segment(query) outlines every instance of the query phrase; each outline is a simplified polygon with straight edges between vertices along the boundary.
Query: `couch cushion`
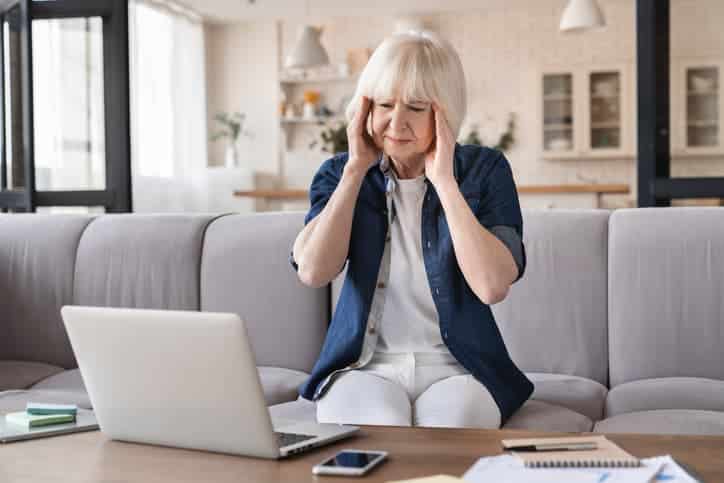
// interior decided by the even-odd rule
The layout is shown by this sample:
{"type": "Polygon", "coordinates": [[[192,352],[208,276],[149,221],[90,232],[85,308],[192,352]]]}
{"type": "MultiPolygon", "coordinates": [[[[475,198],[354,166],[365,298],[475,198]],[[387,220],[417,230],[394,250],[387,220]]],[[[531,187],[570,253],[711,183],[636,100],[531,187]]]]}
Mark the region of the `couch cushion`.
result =
{"type": "Polygon", "coordinates": [[[74,304],[82,305],[156,309],[199,310],[199,271],[201,263],[201,249],[206,227],[214,217],[210,215],[190,214],[159,214],[155,215],[135,214],[118,214],[99,217],[90,224],[82,236],[78,249],[74,295],[74,304]]]}
{"type": "Polygon", "coordinates": [[[0,360],[38,361],[66,368],[77,367],[60,315],[60,307],[73,302],[73,284],[78,244],[84,230],[93,217],[87,215],[0,214],[0,315],[2,319],[0,326],[0,360]]]}
{"type": "Polygon", "coordinates": [[[62,372],[45,379],[32,386],[30,391],[39,391],[61,395],[70,400],[80,401],[79,406],[86,408],[92,408],[79,368],[62,372]]]}
{"type": "Polygon", "coordinates": [[[664,409],[678,409],[716,411],[724,411],[724,381],[701,378],[681,377],[669,377],[633,381],[619,385],[609,391],[606,403],[606,415],[610,417],[619,414],[640,411],[664,409]]]}
{"type": "MultiPolygon", "coordinates": [[[[33,396],[43,397],[58,398],[60,402],[69,401],[74,402],[79,400],[81,406],[90,408],[91,406],[79,369],[63,371],[46,378],[31,387],[29,391],[13,392],[19,396],[8,399],[10,405],[26,399],[31,402],[33,396]]],[[[259,373],[266,404],[272,405],[294,400],[298,397],[297,388],[309,375],[305,373],[289,369],[273,367],[258,367],[259,373]]],[[[36,402],[55,402],[54,398],[50,399],[36,402]]]]}
{"type": "Polygon", "coordinates": [[[62,404],[76,404],[79,408],[92,409],[91,403],[86,394],[72,391],[37,390],[31,389],[29,390],[0,392],[0,413],[12,412],[25,410],[27,402],[44,402],[62,404]]]}
{"type": "Polygon", "coordinates": [[[724,435],[724,412],[693,410],[653,410],[622,414],[597,422],[593,431],[601,433],[640,433],[663,434],[710,435],[724,435]]]}
{"type": "Polygon", "coordinates": [[[615,210],[610,220],[609,281],[609,306],[610,388],[634,380],[682,376],[724,380],[724,277],[724,209],[701,207],[676,207],[615,210]]]}
{"type": "MultiPolygon", "coordinates": [[[[577,432],[589,432],[593,426],[592,421],[587,417],[565,408],[539,401],[529,400],[523,407],[510,418],[503,429],[521,429],[539,431],[577,432]]],[[[275,422],[299,421],[310,422],[316,422],[316,403],[300,398],[295,401],[285,403],[269,407],[270,413],[275,422]]]]}
{"type": "Polygon", "coordinates": [[[491,307],[512,359],[526,372],[575,375],[593,380],[606,385],[608,360],[607,337],[607,240],[609,212],[604,210],[523,210],[524,242],[528,260],[525,276],[513,285],[504,301],[491,307]]]}
{"type": "Polygon", "coordinates": [[[63,371],[42,380],[26,390],[20,391],[8,391],[0,393],[0,411],[10,412],[24,410],[27,402],[41,402],[65,404],[76,404],[81,408],[92,409],[91,403],[82,380],[79,369],[63,371]]]}
{"type": "Polygon", "coordinates": [[[31,386],[37,382],[65,370],[60,367],[48,364],[37,362],[0,360],[0,391],[15,389],[25,389],[31,386]]]}
{"type": "Polygon", "coordinates": [[[267,406],[269,406],[295,400],[299,395],[297,389],[309,376],[309,374],[299,371],[283,368],[259,366],[258,370],[267,406]]]}
{"type": "Polygon", "coordinates": [[[301,371],[310,372],[320,352],[329,321],[329,290],[325,288],[313,289],[302,285],[288,260],[294,240],[303,227],[304,212],[287,212],[224,216],[211,223],[205,235],[201,271],[201,309],[205,311],[235,312],[245,321],[255,356],[257,365],[289,368],[301,371]]]}
{"type": "Polygon", "coordinates": [[[529,400],[509,419],[503,427],[503,429],[520,429],[534,431],[571,432],[589,432],[593,427],[593,422],[586,416],[566,408],[541,401],[529,400]]]}
{"type": "Polygon", "coordinates": [[[316,403],[299,397],[293,401],[275,405],[268,408],[272,419],[275,425],[291,421],[298,422],[317,422],[316,415],[316,403]]]}
{"type": "Polygon", "coordinates": [[[598,382],[583,377],[565,375],[534,373],[525,373],[536,387],[531,398],[539,401],[543,401],[570,409],[586,416],[594,421],[602,419],[604,406],[606,400],[607,388],[598,382]]]}

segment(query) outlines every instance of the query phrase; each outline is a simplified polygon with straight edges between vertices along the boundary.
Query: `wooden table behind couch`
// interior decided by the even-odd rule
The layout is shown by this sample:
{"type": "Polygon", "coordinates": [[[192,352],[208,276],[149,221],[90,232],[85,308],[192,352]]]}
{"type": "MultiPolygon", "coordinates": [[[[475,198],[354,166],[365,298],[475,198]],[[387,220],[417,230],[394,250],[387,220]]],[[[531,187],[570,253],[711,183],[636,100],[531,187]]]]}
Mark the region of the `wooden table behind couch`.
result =
{"type": "MultiPolygon", "coordinates": [[[[343,448],[380,449],[390,451],[389,461],[359,481],[381,482],[440,474],[460,476],[481,456],[500,454],[500,439],[514,437],[549,436],[553,434],[522,431],[510,431],[377,427],[365,426],[360,436],[286,460],[272,461],[202,452],[110,441],[99,432],[94,432],[0,445],[0,479],[3,483],[72,482],[255,482],[286,482],[351,483],[349,478],[316,477],[311,474],[312,465],[343,448]]],[[[724,436],[608,435],[611,439],[636,456],[640,458],[667,454],[692,467],[707,482],[724,481],[724,436]]]]}

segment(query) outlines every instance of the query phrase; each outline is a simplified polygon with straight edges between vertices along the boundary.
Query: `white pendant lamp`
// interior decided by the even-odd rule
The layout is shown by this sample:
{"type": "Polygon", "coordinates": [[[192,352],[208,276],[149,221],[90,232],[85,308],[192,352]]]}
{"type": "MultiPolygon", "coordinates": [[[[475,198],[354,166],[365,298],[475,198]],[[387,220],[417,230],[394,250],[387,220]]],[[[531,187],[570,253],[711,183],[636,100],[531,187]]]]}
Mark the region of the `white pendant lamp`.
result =
{"type": "Polygon", "coordinates": [[[602,12],[596,0],[569,0],[561,18],[559,29],[564,32],[577,32],[605,27],[606,23],[602,12]]]}
{"type": "Polygon", "coordinates": [[[319,40],[322,32],[322,28],[305,25],[300,28],[295,46],[285,61],[285,67],[290,68],[307,68],[329,64],[329,56],[319,40]]]}
{"type": "Polygon", "coordinates": [[[403,16],[396,19],[394,26],[394,33],[405,33],[411,31],[421,31],[425,30],[423,21],[419,17],[407,16],[403,16]]]}

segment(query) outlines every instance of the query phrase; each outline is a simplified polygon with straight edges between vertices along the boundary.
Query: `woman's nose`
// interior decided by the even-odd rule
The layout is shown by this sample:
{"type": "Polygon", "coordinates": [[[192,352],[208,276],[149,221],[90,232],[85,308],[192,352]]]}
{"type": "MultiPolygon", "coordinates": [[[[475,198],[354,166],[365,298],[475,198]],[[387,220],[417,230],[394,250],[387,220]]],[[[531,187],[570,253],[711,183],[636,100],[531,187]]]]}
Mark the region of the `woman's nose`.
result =
{"type": "Polygon", "coordinates": [[[397,107],[391,112],[390,123],[390,127],[394,130],[401,130],[405,128],[407,124],[406,114],[403,109],[397,107]]]}

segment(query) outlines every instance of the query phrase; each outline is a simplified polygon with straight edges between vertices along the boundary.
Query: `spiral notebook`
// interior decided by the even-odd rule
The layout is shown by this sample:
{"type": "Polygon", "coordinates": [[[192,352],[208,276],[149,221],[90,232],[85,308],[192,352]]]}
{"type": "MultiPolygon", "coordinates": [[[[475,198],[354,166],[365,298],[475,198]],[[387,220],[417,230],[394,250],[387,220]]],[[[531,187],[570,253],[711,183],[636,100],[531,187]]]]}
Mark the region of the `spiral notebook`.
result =
{"type": "Polygon", "coordinates": [[[553,443],[563,444],[568,443],[592,442],[597,444],[597,449],[593,450],[573,451],[511,452],[523,461],[526,467],[538,468],[575,467],[583,468],[590,467],[637,467],[641,464],[639,460],[622,449],[604,436],[584,436],[582,437],[545,438],[510,439],[502,440],[503,449],[507,449],[514,446],[553,443]]]}

